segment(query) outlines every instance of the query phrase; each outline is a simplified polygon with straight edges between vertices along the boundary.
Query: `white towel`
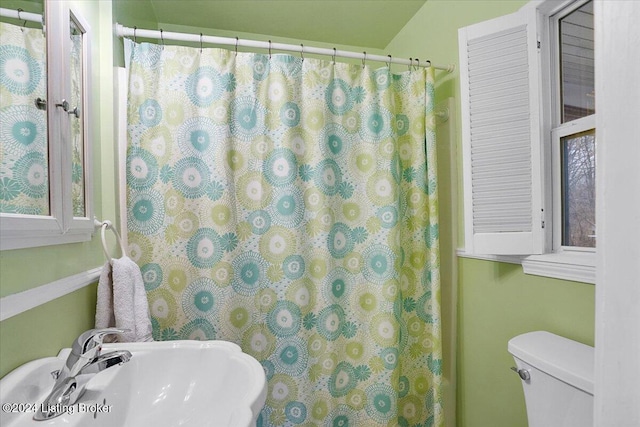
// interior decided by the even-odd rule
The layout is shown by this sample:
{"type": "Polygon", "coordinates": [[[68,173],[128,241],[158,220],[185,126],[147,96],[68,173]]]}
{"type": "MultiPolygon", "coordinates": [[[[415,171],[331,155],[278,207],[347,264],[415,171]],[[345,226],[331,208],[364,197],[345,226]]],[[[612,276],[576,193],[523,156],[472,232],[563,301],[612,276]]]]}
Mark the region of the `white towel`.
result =
{"type": "Polygon", "coordinates": [[[96,317],[96,328],[114,327],[131,330],[121,335],[121,342],[132,342],[153,341],[148,302],[140,269],[128,256],[118,259],[113,259],[113,267],[108,261],[104,266],[98,283],[96,317]]]}
{"type": "Polygon", "coordinates": [[[97,290],[97,298],[95,322],[95,327],[101,329],[115,326],[115,319],[113,307],[113,295],[112,272],[111,265],[108,260],[103,267],[99,280],[97,290]]]}

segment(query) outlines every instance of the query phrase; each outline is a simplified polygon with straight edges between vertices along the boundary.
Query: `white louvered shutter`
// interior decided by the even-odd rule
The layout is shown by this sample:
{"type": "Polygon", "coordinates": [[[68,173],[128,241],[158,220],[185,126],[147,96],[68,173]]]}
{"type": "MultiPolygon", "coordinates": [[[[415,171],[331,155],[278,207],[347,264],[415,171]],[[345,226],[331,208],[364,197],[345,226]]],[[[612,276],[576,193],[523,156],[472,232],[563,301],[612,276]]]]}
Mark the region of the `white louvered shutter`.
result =
{"type": "Polygon", "coordinates": [[[522,10],[516,13],[459,29],[461,94],[462,109],[465,230],[466,251],[475,254],[520,255],[544,253],[542,152],[544,152],[540,126],[541,75],[535,10],[522,10]]]}

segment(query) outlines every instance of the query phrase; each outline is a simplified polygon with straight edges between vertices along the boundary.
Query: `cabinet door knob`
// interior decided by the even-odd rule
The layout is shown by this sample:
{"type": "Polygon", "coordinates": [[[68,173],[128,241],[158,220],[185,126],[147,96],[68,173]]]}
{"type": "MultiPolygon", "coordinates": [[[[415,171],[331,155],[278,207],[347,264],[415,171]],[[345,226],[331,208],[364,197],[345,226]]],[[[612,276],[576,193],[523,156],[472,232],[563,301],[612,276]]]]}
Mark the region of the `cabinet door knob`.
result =
{"type": "Polygon", "coordinates": [[[60,103],[54,104],[57,106],[55,107],[60,107],[66,112],[68,112],[69,108],[69,103],[64,98],[60,103]]]}
{"type": "Polygon", "coordinates": [[[77,118],[81,118],[80,117],[81,114],[79,109],[77,106],[72,109],[74,110],[68,111],[67,112],[68,114],[73,115],[77,118]]]}
{"type": "Polygon", "coordinates": [[[39,97],[35,100],[35,106],[40,110],[46,110],[47,104],[46,105],[46,100],[39,97]]]}

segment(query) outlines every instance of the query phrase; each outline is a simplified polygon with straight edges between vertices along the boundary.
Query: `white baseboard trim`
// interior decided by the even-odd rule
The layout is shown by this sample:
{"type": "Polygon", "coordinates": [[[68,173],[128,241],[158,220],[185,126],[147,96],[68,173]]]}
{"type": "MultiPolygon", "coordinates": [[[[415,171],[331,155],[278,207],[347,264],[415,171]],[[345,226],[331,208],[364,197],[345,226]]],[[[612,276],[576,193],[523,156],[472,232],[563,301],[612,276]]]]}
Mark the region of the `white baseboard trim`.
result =
{"type": "Polygon", "coordinates": [[[0,321],[7,319],[80,289],[98,281],[102,267],[98,267],[72,276],[70,276],[21,292],[0,298],[0,321]]]}

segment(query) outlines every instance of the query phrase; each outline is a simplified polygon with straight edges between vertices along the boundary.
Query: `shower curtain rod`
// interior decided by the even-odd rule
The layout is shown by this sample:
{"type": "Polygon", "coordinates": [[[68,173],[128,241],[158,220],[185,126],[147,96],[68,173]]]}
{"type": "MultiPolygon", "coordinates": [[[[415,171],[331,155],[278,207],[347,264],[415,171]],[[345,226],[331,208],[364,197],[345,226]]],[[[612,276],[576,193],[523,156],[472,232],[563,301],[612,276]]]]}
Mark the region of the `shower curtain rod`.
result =
{"type": "Polygon", "coordinates": [[[303,55],[307,53],[314,54],[357,59],[361,59],[363,63],[368,60],[372,61],[390,63],[410,66],[431,67],[451,73],[455,68],[455,64],[443,65],[439,65],[433,64],[429,61],[421,61],[417,58],[413,59],[394,58],[390,55],[386,56],[378,55],[368,55],[366,52],[360,53],[342,50],[304,46],[302,43],[300,46],[290,44],[276,43],[244,39],[204,35],[200,34],[179,33],[160,30],[149,30],[127,27],[120,24],[116,24],[116,35],[120,37],[138,37],[165,40],[169,40],[206,43],[210,44],[227,45],[238,47],[247,47],[274,50],[286,51],[299,53],[303,55]]]}
{"type": "Polygon", "coordinates": [[[3,17],[18,19],[20,20],[34,22],[43,23],[41,14],[26,12],[20,9],[16,10],[4,8],[0,8],[0,16],[3,17]]]}

